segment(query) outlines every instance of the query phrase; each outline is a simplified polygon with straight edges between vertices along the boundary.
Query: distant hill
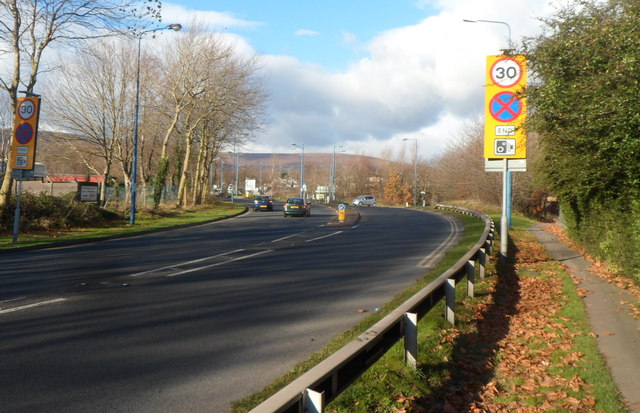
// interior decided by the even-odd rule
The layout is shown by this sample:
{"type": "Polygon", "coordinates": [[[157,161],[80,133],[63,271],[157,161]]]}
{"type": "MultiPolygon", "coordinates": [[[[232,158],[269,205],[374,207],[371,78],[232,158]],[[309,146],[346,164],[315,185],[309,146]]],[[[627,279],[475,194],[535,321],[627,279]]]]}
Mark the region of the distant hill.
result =
{"type": "MultiPolygon", "coordinates": [[[[301,153],[238,153],[239,164],[243,164],[251,168],[259,168],[261,164],[263,168],[269,168],[275,166],[283,170],[300,170],[301,153]]],[[[382,167],[386,161],[379,158],[369,156],[340,153],[336,153],[336,163],[341,165],[350,164],[365,161],[375,169],[382,167]]],[[[330,167],[333,157],[333,153],[304,153],[305,168],[313,166],[325,166],[330,167]]],[[[219,155],[224,161],[226,166],[233,163],[231,153],[226,152],[219,155]]]]}

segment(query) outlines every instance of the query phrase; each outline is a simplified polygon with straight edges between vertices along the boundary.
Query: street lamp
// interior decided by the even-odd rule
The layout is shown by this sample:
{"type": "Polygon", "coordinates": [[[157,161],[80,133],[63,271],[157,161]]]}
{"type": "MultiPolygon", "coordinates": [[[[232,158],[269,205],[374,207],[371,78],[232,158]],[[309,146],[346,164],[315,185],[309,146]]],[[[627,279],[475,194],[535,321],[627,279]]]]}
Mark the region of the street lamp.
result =
{"type": "Polygon", "coordinates": [[[403,141],[414,141],[415,145],[414,152],[414,157],[413,161],[414,167],[413,191],[413,200],[414,208],[417,204],[417,156],[418,152],[417,143],[417,138],[404,138],[403,141]]]}
{"type": "Polygon", "coordinates": [[[488,23],[501,24],[506,26],[508,30],[508,45],[506,50],[511,47],[511,28],[509,24],[503,21],[487,20],[478,19],[478,20],[467,19],[463,19],[463,22],[470,23],[488,23]]]}
{"type": "Polygon", "coordinates": [[[220,192],[222,193],[223,178],[222,178],[224,167],[224,159],[221,157],[217,157],[211,160],[209,178],[209,184],[212,189],[213,187],[213,178],[214,174],[213,169],[213,162],[216,161],[220,161],[221,165],[220,176],[220,192]]]}
{"type": "Polygon", "coordinates": [[[234,144],[232,156],[233,164],[232,177],[232,181],[231,202],[235,202],[235,197],[237,196],[238,178],[238,173],[239,163],[239,154],[237,151],[237,144],[234,140],[234,144]]]}
{"type": "MultiPolygon", "coordinates": [[[[333,201],[335,200],[335,186],[336,164],[336,149],[339,148],[343,148],[343,145],[338,145],[334,144],[333,147],[333,157],[332,161],[331,178],[330,200],[333,201]]],[[[343,152],[345,151],[340,151],[343,152]]]]}
{"type": "Polygon", "coordinates": [[[301,144],[299,145],[295,143],[291,143],[292,148],[296,147],[300,149],[301,151],[301,164],[300,185],[300,195],[303,199],[305,197],[305,193],[304,172],[304,141],[301,141],[301,144]]]}
{"type": "Polygon", "coordinates": [[[245,166],[247,164],[240,164],[236,163],[235,170],[235,183],[234,190],[236,197],[238,194],[239,176],[239,169],[241,166],[245,166]]]}
{"type": "Polygon", "coordinates": [[[140,32],[137,36],[138,38],[137,58],[136,81],[136,94],[135,109],[134,132],[134,143],[132,161],[132,173],[131,196],[131,203],[130,224],[135,225],[136,203],[137,166],[138,136],[139,112],[140,71],[141,51],[141,40],[144,34],[161,30],[170,30],[179,31],[183,27],[179,24],[171,24],[167,26],[151,29],[140,32]]]}

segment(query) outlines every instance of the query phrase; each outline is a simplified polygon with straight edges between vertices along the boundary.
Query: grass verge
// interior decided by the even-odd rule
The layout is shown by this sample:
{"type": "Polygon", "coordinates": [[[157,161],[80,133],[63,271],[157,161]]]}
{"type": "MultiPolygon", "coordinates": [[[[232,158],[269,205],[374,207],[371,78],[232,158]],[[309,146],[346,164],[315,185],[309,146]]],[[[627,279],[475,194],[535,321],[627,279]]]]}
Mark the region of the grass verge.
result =
{"type": "Polygon", "coordinates": [[[13,234],[0,234],[0,249],[10,249],[98,238],[110,237],[166,228],[184,226],[213,221],[242,213],[246,209],[243,205],[224,202],[220,202],[202,209],[186,210],[177,209],[167,210],[141,210],[136,215],[136,224],[131,226],[128,220],[117,220],[109,222],[97,227],[80,227],[57,230],[20,232],[18,238],[18,242],[13,244],[13,234]]]}

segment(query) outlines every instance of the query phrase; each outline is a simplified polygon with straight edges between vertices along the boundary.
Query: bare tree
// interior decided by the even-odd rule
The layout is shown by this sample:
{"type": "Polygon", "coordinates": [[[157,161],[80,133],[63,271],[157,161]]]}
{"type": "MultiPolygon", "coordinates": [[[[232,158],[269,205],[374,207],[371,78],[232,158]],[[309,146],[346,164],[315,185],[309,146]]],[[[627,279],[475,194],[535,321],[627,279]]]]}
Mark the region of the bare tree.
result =
{"type": "Polygon", "coordinates": [[[479,122],[468,127],[459,134],[457,138],[449,141],[446,151],[434,163],[434,168],[431,172],[433,194],[436,200],[469,200],[480,201],[495,204],[500,202],[501,194],[500,184],[501,179],[498,173],[484,173],[484,136],[482,123],[479,122]]]}
{"type": "MultiPolygon", "coordinates": [[[[99,37],[126,30],[148,16],[159,17],[159,0],[146,1],[142,10],[135,9],[139,2],[127,0],[0,0],[0,53],[12,55],[13,61],[13,69],[11,74],[0,78],[0,88],[8,93],[11,104],[12,113],[16,112],[18,89],[24,87],[27,92],[33,93],[41,67],[43,53],[52,43],[71,42],[83,39],[99,37]],[[28,70],[22,70],[24,65],[28,70]]],[[[7,167],[0,191],[0,205],[6,204],[11,190],[11,168],[7,167]]],[[[11,136],[13,136],[16,125],[12,126],[11,136]]]]}
{"type": "Polygon", "coordinates": [[[123,167],[127,165],[128,142],[131,131],[132,106],[130,97],[134,79],[130,63],[132,59],[132,49],[107,40],[99,40],[84,44],[72,60],[67,60],[62,64],[60,74],[55,84],[48,93],[58,97],[49,103],[49,111],[61,129],[71,133],[59,134],[85,163],[88,169],[103,177],[101,200],[106,201],[106,186],[115,160],[119,158],[123,167]]]}
{"type": "Polygon", "coordinates": [[[256,62],[255,58],[243,59],[236,55],[228,44],[224,44],[219,36],[214,34],[198,33],[197,27],[180,40],[179,51],[183,61],[188,61],[187,68],[180,68],[190,82],[184,84],[191,92],[181,102],[181,110],[177,114],[175,126],[180,128],[183,138],[184,155],[182,160],[177,202],[177,206],[186,206],[188,187],[192,189],[192,199],[197,200],[202,198],[203,182],[215,156],[224,144],[232,142],[237,145],[246,142],[260,125],[260,115],[265,94],[255,80],[256,62]]]}

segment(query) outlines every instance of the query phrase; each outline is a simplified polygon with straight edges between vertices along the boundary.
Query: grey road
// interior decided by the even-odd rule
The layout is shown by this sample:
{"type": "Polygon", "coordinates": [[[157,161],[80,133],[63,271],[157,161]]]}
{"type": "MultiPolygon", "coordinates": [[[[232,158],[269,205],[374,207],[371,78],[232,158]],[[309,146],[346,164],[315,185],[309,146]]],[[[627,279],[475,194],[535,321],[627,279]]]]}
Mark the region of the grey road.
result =
{"type": "Polygon", "coordinates": [[[254,393],[366,316],[357,309],[374,310],[415,281],[436,258],[435,250],[450,244],[459,226],[441,215],[411,210],[382,208],[360,208],[361,220],[353,227],[325,226],[336,212],[317,206],[309,218],[284,218],[280,211],[252,213],[230,220],[178,230],[62,248],[19,252],[0,255],[0,411],[38,412],[225,412],[232,401],[254,393]]]}

